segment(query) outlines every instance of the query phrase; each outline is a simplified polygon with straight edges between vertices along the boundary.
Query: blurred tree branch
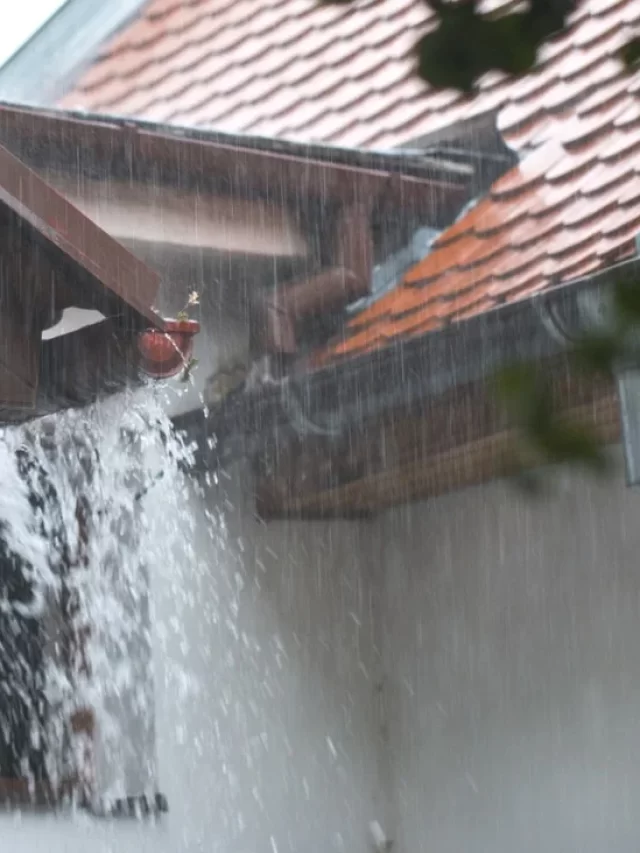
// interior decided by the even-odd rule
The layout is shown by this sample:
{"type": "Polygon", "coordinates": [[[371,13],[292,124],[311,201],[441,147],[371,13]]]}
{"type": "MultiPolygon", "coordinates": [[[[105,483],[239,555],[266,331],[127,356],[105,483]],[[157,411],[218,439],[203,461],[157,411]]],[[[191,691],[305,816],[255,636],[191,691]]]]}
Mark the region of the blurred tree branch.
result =
{"type": "MultiPolygon", "coordinates": [[[[578,7],[578,0],[531,0],[525,5],[519,5],[512,11],[497,11],[491,14],[481,12],[479,0],[422,0],[436,17],[436,27],[416,40],[417,74],[433,88],[454,88],[471,95],[474,91],[479,79],[489,71],[496,70],[515,76],[529,73],[534,67],[540,47],[551,38],[563,32],[569,24],[569,17],[578,7]]],[[[637,68],[640,61],[640,38],[636,37],[623,47],[620,53],[621,59],[629,69],[637,68]]],[[[330,4],[348,5],[356,0],[323,0],[330,4]]]]}

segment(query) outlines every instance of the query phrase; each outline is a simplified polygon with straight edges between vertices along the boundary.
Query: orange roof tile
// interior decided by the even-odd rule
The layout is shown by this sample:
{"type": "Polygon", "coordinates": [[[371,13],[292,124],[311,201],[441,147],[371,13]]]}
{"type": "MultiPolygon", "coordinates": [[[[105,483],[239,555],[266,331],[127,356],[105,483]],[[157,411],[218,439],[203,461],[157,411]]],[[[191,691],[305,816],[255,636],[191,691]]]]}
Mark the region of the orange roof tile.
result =
{"type": "Polygon", "coordinates": [[[406,274],[397,288],[353,318],[343,332],[339,347],[330,347],[318,356],[318,363],[359,355],[369,350],[368,341],[391,341],[455,321],[508,301],[525,298],[550,285],[582,276],[636,253],[636,235],[640,233],[640,71],[633,76],[625,74],[615,52],[640,26],[639,0],[583,0],[571,30],[543,52],[550,58],[527,78],[502,84],[504,108],[499,115],[499,125],[510,144],[520,151],[521,163],[497,181],[487,196],[436,239],[429,255],[406,274]]]}
{"type": "MultiPolygon", "coordinates": [[[[399,287],[352,319],[341,340],[325,353],[324,359],[352,356],[405,335],[415,335],[509,299],[522,298],[554,282],[584,274],[633,251],[634,234],[640,227],[640,75],[625,77],[617,57],[618,49],[640,28],[640,0],[582,0],[565,33],[541,48],[536,72],[516,81],[492,72],[480,81],[478,96],[472,100],[452,91],[430,91],[416,79],[412,49],[418,29],[430,26],[428,6],[421,0],[360,0],[352,5],[321,4],[314,0],[148,0],[138,17],[107,45],[100,56],[64,100],[64,106],[139,116],[159,121],[348,146],[390,148],[404,145],[438,129],[494,108],[499,110],[498,125],[507,143],[521,154],[521,164],[497,182],[488,196],[439,237],[429,257],[408,273],[399,287]]],[[[486,10],[516,5],[517,0],[482,0],[486,10]]]]}
{"type": "MultiPolygon", "coordinates": [[[[350,6],[322,4],[315,0],[147,0],[136,19],[105,45],[100,55],[63,100],[63,106],[148,118],[152,120],[293,139],[366,147],[396,147],[472,112],[481,112],[509,101],[509,88],[498,73],[485,76],[481,97],[472,102],[453,92],[430,92],[416,77],[413,47],[419,31],[429,26],[430,11],[423,0],[362,0],[350,6]]],[[[579,60],[566,69],[563,51],[548,55],[549,75],[536,88],[543,89],[579,70],[593,68],[599,58],[593,44],[599,40],[617,38],[617,28],[605,18],[587,18],[579,60]]],[[[483,8],[516,6],[518,0],[483,0],[483,8]]],[[[566,95],[557,89],[559,99],[570,98],[573,85],[568,82],[566,95]]]]}

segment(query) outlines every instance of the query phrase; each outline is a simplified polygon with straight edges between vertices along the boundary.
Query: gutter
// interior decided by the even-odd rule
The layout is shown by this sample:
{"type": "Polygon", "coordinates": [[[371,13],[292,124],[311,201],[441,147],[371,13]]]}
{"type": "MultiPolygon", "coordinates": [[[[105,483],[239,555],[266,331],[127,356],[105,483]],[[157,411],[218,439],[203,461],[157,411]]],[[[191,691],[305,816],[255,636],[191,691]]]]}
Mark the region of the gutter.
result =
{"type": "MultiPolygon", "coordinates": [[[[526,300],[512,303],[414,339],[399,342],[384,349],[299,377],[291,376],[253,391],[233,391],[220,406],[206,414],[201,409],[177,417],[173,423],[196,447],[195,469],[204,471],[260,451],[275,434],[303,438],[314,435],[336,438],[387,411],[443,394],[457,386],[489,378],[500,369],[514,363],[542,360],[568,352],[577,338],[605,323],[613,285],[622,281],[640,279],[640,258],[635,258],[594,275],[557,286],[526,300]]],[[[638,470],[628,471],[629,482],[640,481],[640,452],[638,470]]],[[[640,438],[640,402],[636,412],[640,438]]],[[[634,437],[625,431],[625,444],[634,437]]]]}
{"type": "MultiPolygon", "coordinates": [[[[291,163],[320,164],[340,172],[346,169],[367,174],[380,174],[411,180],[429,182],[439,181],[449,185],[466,185],[473,176],[473,164],[482,152],[470,152],[468,158],[453,157],[449,161],[444,150],[428,152],[374,151],[292,142],[285,140],[212,130],[206,130],[156,122],[129,116],[93,113],[81,110],[69,110],[36,104],[27,104],[3,97],[0,88],[0,124],[4,136],[12,137],[16,132],[24,137],[47,137],[50,133],[56,142],[58,134],[67,146],[79,140],[131,146],[138,140],[155,139],[169,149],[182,151],[210,149],[247,157],[247,163],[235,163],[236,168],[244,171],[253,160],[252,155],[269,156],[291,163]]],[[[511,164],[506,154],[501,163],[501,173],[511,164]]]]}

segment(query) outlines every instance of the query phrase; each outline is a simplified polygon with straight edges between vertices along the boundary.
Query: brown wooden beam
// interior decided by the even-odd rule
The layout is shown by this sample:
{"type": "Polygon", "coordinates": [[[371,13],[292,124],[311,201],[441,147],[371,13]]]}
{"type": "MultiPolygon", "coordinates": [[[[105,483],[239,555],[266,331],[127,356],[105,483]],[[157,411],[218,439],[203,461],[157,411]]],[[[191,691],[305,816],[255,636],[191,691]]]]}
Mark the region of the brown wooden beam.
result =
{"type": "Polygon", "coordinates": [[[159,276],[101,229],[4,147],[0,146],[0,202],[8,208],[103,286],[153,325],[158,325],[159,319],[152,309],[159,287],[159,276]]]}
{"type": "Polygon", "coordinates": [[[201,185],[222,180],[233,195],[252,195],[259,192],[269,195],[289,195],[300,203],[312,196],[350,203],[366,198],[391,198],[406,210],[415,210],[432,222],[441,217],[446,207],[446,219],[465,202],[469,191],[469,176],[448,174],[445,166],[439,171],[437,162],[432,163],[431,174],[420,176],[392,173],[382,168],[370,168],[280,152],[263,150],[239,139],[235,142],[207,138],[197,139],[160,129],[121,122],[99,122],[91,118],[32,109],[0,106],[0,139],[15,151],[45,151],[49,162],[66,164],[76,177],[83,165],[92,168],[119,160],[128,176],[184,184],[189,181],[201,185]]]}
{"type": "Polygon", "coordinates": [[[371,218],[372,204],[359,201],[341,209],[336,222],[332,255],[333,263],[330,267],[303,279],[278,285],[270,294],[261,296],[256,308],[259,321],[253,320],[253,327],[262,320],[262,338],[253,349],[264,353],[294,355],[298,350],[297,331],[300,323],[310,318],[339,313],[348,305],[369,292],[372,274],[374,249],[371,218]]]}

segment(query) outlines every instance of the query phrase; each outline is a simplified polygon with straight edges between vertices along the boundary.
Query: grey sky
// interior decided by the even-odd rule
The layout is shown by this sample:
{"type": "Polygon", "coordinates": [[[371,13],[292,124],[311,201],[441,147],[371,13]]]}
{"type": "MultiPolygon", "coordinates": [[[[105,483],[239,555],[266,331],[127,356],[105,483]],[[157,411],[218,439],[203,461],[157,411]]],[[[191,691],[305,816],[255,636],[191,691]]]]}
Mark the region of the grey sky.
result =
{"type": "Polygon", "coordinates": [[[16,50],[37,31],[40,26],[59,8],[63,5],[66,0],[19,0],[11,4],[12,10],[10,14],[3,16],[3,23],[0,29],[0,65],[7,61],[16,50]]]}

